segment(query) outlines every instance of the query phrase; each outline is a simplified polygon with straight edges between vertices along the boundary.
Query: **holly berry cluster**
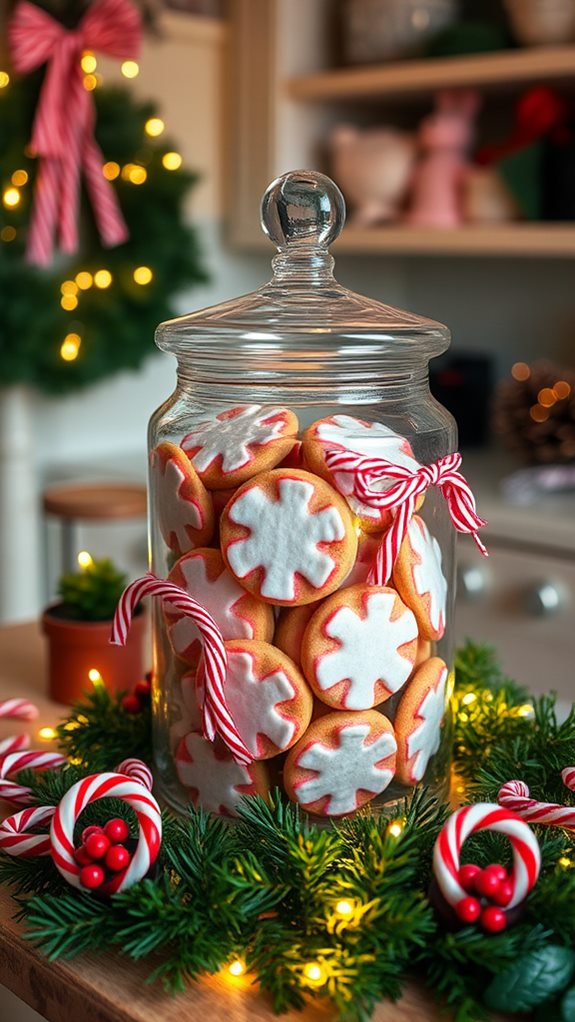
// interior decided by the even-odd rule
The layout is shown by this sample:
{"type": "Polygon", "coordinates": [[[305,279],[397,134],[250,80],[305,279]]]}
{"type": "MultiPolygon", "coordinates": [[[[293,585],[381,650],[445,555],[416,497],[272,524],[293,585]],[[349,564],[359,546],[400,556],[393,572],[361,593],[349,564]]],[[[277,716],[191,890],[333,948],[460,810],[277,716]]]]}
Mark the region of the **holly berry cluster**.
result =
{"type": "Polygon", "coordinates": [[[122,707],[127,713],[136,714],[140,712],[149,705],[151,694],[151,672],[148,672],[142,680],[137,682],[132,691],[124,696],[122,700],[122,707]]]}
{"type": "Polygon", "coordinates": [[[507,914],[504,910],[513,897],[513,884],[507,870],[501,864],[492,864],[483,869],[473,864],[468,864],[461,867],[458,875],[460,884],[468,893],[468,897],[463,898],[456,906],[457,917],[464,923],[469,924],[478,922],[482,929],[490,933],[496,933],[505,929],[508,923],[507,914]]]}
{"type": "Polygon", "coordinates": [[[104,827],[94,825],[86,827],[83,831],[81,837],[82,844],[75,850],[75,860],[82,867],[79,876],[82,887],[91,890],[102,887],[111,876],[127,868],[133,856],[123,843],[129,836],[128,824],[122,818],[113,818],[106,823],[104,827]]]}

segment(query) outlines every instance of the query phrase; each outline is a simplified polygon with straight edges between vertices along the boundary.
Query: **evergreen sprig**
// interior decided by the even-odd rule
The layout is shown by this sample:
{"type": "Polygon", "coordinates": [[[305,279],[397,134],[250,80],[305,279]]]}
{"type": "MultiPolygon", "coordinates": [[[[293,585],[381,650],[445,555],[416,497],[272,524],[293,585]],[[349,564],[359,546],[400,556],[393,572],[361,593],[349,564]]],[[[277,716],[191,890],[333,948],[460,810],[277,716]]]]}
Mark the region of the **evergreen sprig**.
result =
{"type": "Polygon", "coordinates": [[[86,693],[84,700],[74,705],[69,715],[56,728],[61,749],[73,763],[82,764],[92,772],[100,772],[115,768],[126,756],[134,756],[148,762],[152,762],[151,735],[151,718],[149,708],[144,706],[139,713],[128,713],[122,706],[122,693],[111,695],[103,684],[96,684],[91,692],[86,693]]]}

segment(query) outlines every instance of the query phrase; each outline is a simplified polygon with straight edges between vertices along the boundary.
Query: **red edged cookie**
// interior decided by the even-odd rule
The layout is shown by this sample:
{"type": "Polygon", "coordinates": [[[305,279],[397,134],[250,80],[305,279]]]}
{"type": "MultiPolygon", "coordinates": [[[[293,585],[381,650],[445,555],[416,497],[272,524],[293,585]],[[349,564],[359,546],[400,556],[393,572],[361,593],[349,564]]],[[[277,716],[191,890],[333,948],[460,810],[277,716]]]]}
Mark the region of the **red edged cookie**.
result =
{"type": "Polygon", "coordinates": [[[421,665],[415,673],[399,703],[394,724],[398,746],[397,755],[397,777],[403,784],[412,785],[422,781],[431,757],[439,750],[441,726],[445,711],[448,668],[442,659],[435,657],[421,665]]]}
{"type": "Polygon", "coordinates": [[[269,643],[245,640],[233,640],[225,643],[228,659],[228,664],[224,692],[229,711],[243,741],[255,760],[266,759],[286,751],[297,742],[310,723],[313,699],[311,692],[299,669],[286,655],[269,643]]]}
{"type": "Polygon", "coordinates": [[[182,447],[207,487],[211,489],[225,489],[237,486],[258,473],[272,468],[288,455],[295,442],[299,426],[297,418],[293,412],[285,408],[256,405],[241,405],[221,412],[198,423],[181,441],[182,447]]]}
{"type": "Polygon", "coordinates": [[[165,442],[158,445],[150,454],[151,481],[157,519],[161,533],[167,545],[179,554],[204,546],[210,541],[214,530],[214,515],[211,497],[187,457],[177,445],[165,442]]]}
{"type": "MultiPolygon", "coordinates": [[[[192,551],[178,560],[168,575],[168,580],[173,582],[192,596],[211,614],[221,631],[224,639],[241,638],[271,640],[274,628],[273,610],[242,588],[227,570],[219,549],[205,548],[192,551]]],[[[171,604],[166,603],[164,611],[168,626],[168,634],[174,653],[192,665],[197,664],[201,653],[201,647],[198,629],[190,617],[174,610],[171,604]]]]}
{"type": "Polygon", "coordinates": [[[405,603],[411,608],[418,622],[420,633],[424,638],[437,640],[444,636],[448,586],[442,570],[441,549],[436,539],[432,537],[424,521],[419,516],[414,514],[393,569],[393,582],[405,603]]]}
{"type": "Polygon", "coordinates": [[[289,798],[310,812],[325,816],[340,816],[354,811],[384,791],[394,777],[397,745],[391,723],[374,709],[361,712],[333,712],[314,721],[302,738],[288,754],[284,770],[284,785],[289,798]]]}
{"type": "Polygon", "coordinates": [[[382,423],[370,422],[346,414],[336,414],[316,421],[303,432],[303,446],[305,463],[312,471],[334,483],[339,491],[345,496],[362,529],[367,532],[379,532],[391,523],[391,512],[384,509],[372,508],[361,502],[354,494],[354,474],[347,472],[333,472],[326,466],[325,451],[344,449],[367,456],[381,458],[415,471],[420,467],[407,440],[382,423]]]}
{"type": "Polygon", "coordinates": [[[337,589],[353,565],[357,547],[357,539],[350,512],[343,498],[325,481],[307,472],[294,469],[278,469],[261,474],[240,487],[223,512],[220,522],[221,547],[227,566],[242,585],[263,600],[281,605],[303,605],[320,599],[337,589]]]}
{"type": "Polygon", "coordinates": [[[228,815],[236,815],[236,809],[243,796],[258,794],[264,797],[269,793],[267,774],[264,764],[255,763],[245,766],[237,764],[220,738],[211,743],[198,732],[190,732],[180,740],[175,753],[175,768],[179,781],[187,791],[193,804],[212,812],[228,815]]]}
{"type": "Polygon", "coordinates": [[[306,627],[318,607],[318,603],[314,603],[291,608],[286,608],[281,611],[277,620],[274,634],[273,643],[289,657],[297,665],[301,665],[301,646],[306,627]]]}
{"type": "Polygon", "coordinates": [[[304,672],[316,696],[329,705],[342,710],[364,710],[379,704],[401,688],[411,673],[417,650],[417,625],[414,615],[392,588],[358,585],[340,590],[324,601],[311,618],[304,635],[301,658],[304,672]]]}
{"type": "Polygon", "coordinates": [[[184,673],[181,678],[180,687],[182,701],[185,718],[189,723],[188,730],[201,730],[203,722],[202,710],[203,700],[203,688],[197,684],[197,671],[194,669],[184,673]]]}
{"type": "Polygon", "coordinates": [[[356,560],[349,574],[342,585],[348,587],[360,583],[366,582],[372,568],[375,564],[378,549],[380,545],[381,536],[363,532],[357,529],[358,537],[358,548],[356,560]]]}

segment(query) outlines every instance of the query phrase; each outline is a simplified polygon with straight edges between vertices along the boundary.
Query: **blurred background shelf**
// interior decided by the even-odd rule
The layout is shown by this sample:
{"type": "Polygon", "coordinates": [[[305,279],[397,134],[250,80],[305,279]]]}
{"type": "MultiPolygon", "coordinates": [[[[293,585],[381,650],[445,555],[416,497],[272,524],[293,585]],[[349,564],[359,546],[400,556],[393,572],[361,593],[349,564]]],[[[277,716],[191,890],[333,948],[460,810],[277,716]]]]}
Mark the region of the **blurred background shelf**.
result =
{"type": "Polygon", "coordinates": [[[394,225],[374,228],[359,228],[348,224],[336,246],[337,250],[348,253],[363,253],[423,255],[506,257],[506,256],[571,258],[575,256],[575,224],[535,223],[510,223],[502,225],[466,225],[455,229],[421,228],[394,225]]]}

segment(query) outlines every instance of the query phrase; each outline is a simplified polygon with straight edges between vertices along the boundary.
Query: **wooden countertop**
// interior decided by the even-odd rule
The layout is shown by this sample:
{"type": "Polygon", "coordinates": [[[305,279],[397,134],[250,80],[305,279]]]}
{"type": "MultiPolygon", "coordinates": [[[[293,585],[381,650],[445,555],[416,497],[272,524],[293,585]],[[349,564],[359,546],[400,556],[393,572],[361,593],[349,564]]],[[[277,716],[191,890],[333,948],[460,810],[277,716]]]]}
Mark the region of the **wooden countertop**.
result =
{"type": "MultiPolygon", "coordinates": [[[[159,985],[146,985],[146,978],[153,966],[149,963],[132,963],[117,952],[108,954],[83,954],[71,962],[50,962],[23,938],[23,927],[12,919],[15,906],[6,887],[0,887],[0,982],[51,1022],[192,1022],[200,1018],[205,1022],[220,1022],[224,1016],[231,1022],[271,1022],[276,1019],[269,1002],[252,987],[249,978],[233,979],[226,974],[212,977],[191,986],[186,993],[173,997],[163,993],[159,985]]],[[[41,709],[41,719],[28,725],[0,720],[0,739],[27,728],[35,735],[42,725],[54,725],[65,711],[45,696],[43,643],[36,624],[0,627],[0,699],[19,696],[33,699],[41,709]]],[[[410,986],[400,1002],[394,1005],[387,1002],[378,1007],[373,1018],[375,1022],[446,1022],[447,1016],[439,1011],[427,994],[410,986]]],[[[323,1022],[335,1018],[330,1004],[316,1002],[301,1013],[292,1012],[280,1017],[289,1022],[323,1022]]],[[[0,802],[6,816],[10,810],[7,804],[0,802]]],[[[44,741],[42,748],[51,748],[44,741]]]]}

